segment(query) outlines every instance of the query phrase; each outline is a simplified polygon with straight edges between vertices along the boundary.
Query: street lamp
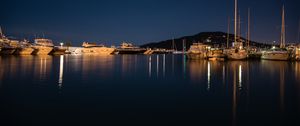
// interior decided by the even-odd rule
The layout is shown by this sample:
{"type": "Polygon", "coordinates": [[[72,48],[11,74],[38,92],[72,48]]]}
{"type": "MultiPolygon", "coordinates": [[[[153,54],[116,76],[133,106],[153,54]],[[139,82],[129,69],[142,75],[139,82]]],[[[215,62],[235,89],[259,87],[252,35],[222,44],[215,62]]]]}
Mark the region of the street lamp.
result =
{"type": "Polygon", "coordinates": [[[60,44],[61,48],[64,44],[62,41],[60,44]]]}

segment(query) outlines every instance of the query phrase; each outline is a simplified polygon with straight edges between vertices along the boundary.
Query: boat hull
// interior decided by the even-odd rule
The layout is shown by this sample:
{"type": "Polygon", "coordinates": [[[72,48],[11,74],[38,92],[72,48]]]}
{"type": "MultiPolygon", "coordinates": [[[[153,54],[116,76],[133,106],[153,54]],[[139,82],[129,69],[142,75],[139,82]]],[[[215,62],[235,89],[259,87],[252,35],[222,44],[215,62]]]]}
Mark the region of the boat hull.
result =
{"type": "Polygon", "coordinates": [[[147,49],[117,49],[118,54],[142,54],[147,51],[145,50],[147,49]]]}
{"type": "Polygon", "coordinates": [[[248,53],[247,54],[246,50],[241,49],[243,50],[235,49],[230,49],[232,50],[228,50],[230,51],[225,54],[227,54],[227,58],[230,60],[243,60],[247,59],[248,53]]]}
{"type": "Polygon", "coordinates": [[[262,54],[261,59],[266,60],[281,60],[285,61],[289,59],[289,54],[287,53],[265,53],[267,54],[262,54]]]}
{"type": "Polygon", "coordinates": [[[199,60],[207,58],[206,54],[204,53],[187,53],[187,58],[193,60],[199,60]]]}
{"type": "Polygon", "coordinates": [[[18,55],[31,55],[33,53],[34,49],[30,47],[26,47],[24,48],[20,48],[16,49],[16,50],[15,54],[18,55]]]}
{"type": "Polygon", "coordinates": [[[41,46],[34,46],[34,50],[35,49],[33,53],[35,55],[48,55],[53,49],[53,47],[41,46]]]}
{"type": "Polygon", "coordinates": [[[16,49],[14,48],[1,48],[0,54],[3,55],[12,55],[14,53],[16,49]]]}
{"type": "Polygon", "coordinates": [[[108,55],[112,54],[115,50],[114,48],[102,47],[94,47],[90,48],[79,48],[75,49],[74,53],[77,54],[89,54],[104,55],[108,55]]]}
{"type": "Polygon", "coordinates": [[[54,48],[52,52],[50,53],[53,55],[62,55],[66,54],[66,50],[68,49],[62,48],[54,48]]]}
{"type": "Polygon", "coordinates": [[[228,59],[233,60],[243,60],[247,58],[247,54],[243,53],[231,53],[227,55],[228,59]]]}

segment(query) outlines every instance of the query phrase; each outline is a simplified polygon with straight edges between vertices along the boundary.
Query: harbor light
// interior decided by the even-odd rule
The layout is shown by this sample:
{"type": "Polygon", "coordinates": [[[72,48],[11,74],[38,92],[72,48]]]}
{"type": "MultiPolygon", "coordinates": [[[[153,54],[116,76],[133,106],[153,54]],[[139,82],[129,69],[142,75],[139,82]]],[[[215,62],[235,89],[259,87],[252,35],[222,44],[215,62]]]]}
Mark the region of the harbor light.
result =
{"type": "Polygon", "coordinates": [[[273,46],[272,49],[275,49],[277,47],[273,46]]]}
{"type": "Polygon", "coordinates": [[[61,42],[60,45],[61,47],[65,44],[61,42]]]}

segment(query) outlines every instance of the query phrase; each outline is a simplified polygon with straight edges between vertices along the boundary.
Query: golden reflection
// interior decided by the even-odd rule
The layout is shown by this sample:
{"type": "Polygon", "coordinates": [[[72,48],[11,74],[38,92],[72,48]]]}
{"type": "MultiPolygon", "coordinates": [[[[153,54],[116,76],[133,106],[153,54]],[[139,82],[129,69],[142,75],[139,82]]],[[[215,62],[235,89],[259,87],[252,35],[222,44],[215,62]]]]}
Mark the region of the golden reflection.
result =
{"type": "Polygon", "coordinates": [[[3,60],[1,55],[0,58],[0,88],[1,88],[4,74],[4,65],[3,60]]]}
{"type": "Polygon", "coordinates": [[[18,67],[18,59],[19,61],[18,57],[12,56],[11,56],[7,58],[9,58],[9,70],[10,74],[8,75],[13,76],[18,76],[15,74],[19,73],[17,72],[18,68],[17,65],[18,67]]]}
{"type": "Polygon", "coordinates": [[[300,62],[295,62],[295,68],[294,66],[295,75],[295,79],[297,86],[296,84],[298,96],[298,103],[300,108],[300,62]]]}
{"type": "Polygon", "coordinates": [[[300,83],[300,63],[299,62],[295,62],[295,69],[294,67],[296,81],[299,83],[300,83]]]}
{"type": "Polygon", "coordinates": [[[187,61],[189,69],[190,79],[194,82],[200,81],[202,78],[202,76],[206,76],[205,73],[206,75],[207,60],[189,60],[187,61]]]}
{"type": "Polygon", "coordinates": [[[233,98],[232,109],[233,123],[232,121],[233,125],[234,126],[236,125],[237,111],[237,92],[236,87],[237,89],[236,78],[236,69],[235,68],[237,67],[234,67],[233,70],[233,98]]]}
{"type": "MultiPolygon", "coordinates": [[[[92,72],[90,71],[96,71],[94,74],[96,73],[98,76],[103,77],[108,77],[112,75],[113,70],[113,65],[114,61],[113,56],[109,55],[82,55],[82,78],[85,79],[89,77],[92,72]]],[[[125,56],[123,57],[122,58],[122,72],[130,70],[127,68],[130,68],[130,63],[129,61],[133,59],[126,59],[129,58],[125,56]]]]}
{"type": "Polygon", "coordinates": [[[21,55],[17,58],[20,58],[20,63],[21,61],[20,65],[20,69],[21,75],[25,77],[27,76],[29,72],[31,72],[34,65],[33,66],[34,62],[34,56],[30,55],[21,55]]]}
{"type": "Polygon", "coordinates": [[[62,87],[63,77],[63,71],[64,59],[64,55],[60,55],[60,61],[59,74],[59,78],[58,83],[60,85],[58,85],[60,89],[62,87]]]}
{"type": "MultiPolygon", "coordinates": [[[[243,82],[244,84],[243,78],[244,80],[244,75],[248,73],[246,72],[250,70],[248,69],[247,65],[248,61],[229,61],[228,63],[230,68],[230,72],[232,70],[233,75],[232,84],[232,120],[232,125],[236,125],[237,117],[238,119],[237,112],[238,100],[241,93],[242,92],[243,92],[247,93],[249,89],[247,88],[243,88],[243,82]]],[[[248,77],[247,74],[246,77],[248,77]]]]}
{"type": "Polygon", "coordinates": [[[239,84],[239,89],[243,88],[242,87],[242,67],[243,66],[239,65],[239,82],[238,80],[239,84]]]}
{"type": "MultiPolygon", "coordinates": [[[[285,105],[284,104],[285,100],[284,102],[285,92],[285,68],[287,68],[289,62],[283,61],[263,61],[262,64],[263,69],[273,76],[274,76],[278,77],[279,76],[279,92],[280,111],[282,111],[283,113],[285,105]],[[279,75],[278,75],[277,73],[279,73],[279,75]],[[273,65],[270,65],[271,64],[273,65]]],[[[277,78],[273,78],[271,79],[275,79],[277,78]]]]}
{"type": "Polygon", "coordinates": [[[52,62],[52,56],[46,55],[39,55],[41,56],[36,56],[35,59],[36,57],[38,62],[34,62],[36,63],[35,68],[35,75],[39,76],[40,81],[41,80],[45,80],[50,73],[51,72],[52,62]]]}
{"type": "Polygon", "coordinates": [[[244,80],[243,82],[244,78],[243,75],[248,73],[246,72],[250,70],[248,68],[247,70],[247,65],[248,61],[230,61],[229,63],[231,67],[232,68],[237,71],[235,71],[236,73],[238,78],[237,79],[237,85],[240,91],[241,90],[243,89],[244,80]],[[246,71],[245,73],[243,72],[246,71]]]}

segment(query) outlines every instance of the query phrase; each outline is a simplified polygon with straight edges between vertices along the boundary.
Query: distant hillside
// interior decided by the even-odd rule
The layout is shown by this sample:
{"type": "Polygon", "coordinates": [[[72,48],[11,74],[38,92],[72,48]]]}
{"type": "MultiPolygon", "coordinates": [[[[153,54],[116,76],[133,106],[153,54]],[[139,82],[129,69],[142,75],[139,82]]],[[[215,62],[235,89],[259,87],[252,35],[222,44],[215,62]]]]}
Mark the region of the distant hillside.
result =
{"type": "MultiPolygon", "coordinates": [[[[201,32],[201,33],[191,36],[186,36],[179,38],[174,39],[175,46],[177,50],[182,50],[183,46],[183,40],[185,40],[186,45],[186,49],[190,49],[188,48],[193,44],[191,43],[199,42],[211,45],[215,47],[226,47],[227,43],[227,33],[221,32],[201,32]]],[[[146,48],[159,48],[172,49],[172,39],[169,40],[168,40],[157,42],[152,42],[141,46],[141,47],[146,48]]],[[[251,46],[262,47],[270,47],[270,45],[260,43],[252,41],[250,43],[251,46]]],[[[234,41],[234,36],[233,34],[229,34],[229,46],[231,46],[233,41],[234,41]]],[[[246,42],[246,40],[245,38],[241,38],[244,42],[246,42]]],[[[244,43],[244,44],[245,46],[246,44],[244,43]]]]}

